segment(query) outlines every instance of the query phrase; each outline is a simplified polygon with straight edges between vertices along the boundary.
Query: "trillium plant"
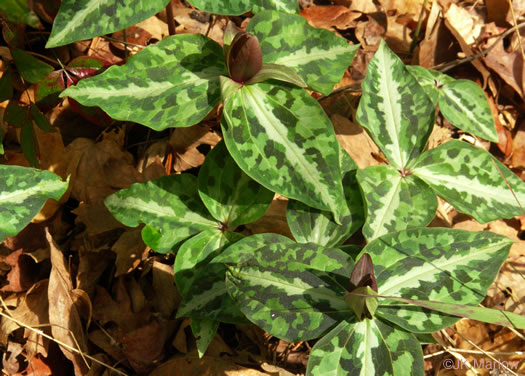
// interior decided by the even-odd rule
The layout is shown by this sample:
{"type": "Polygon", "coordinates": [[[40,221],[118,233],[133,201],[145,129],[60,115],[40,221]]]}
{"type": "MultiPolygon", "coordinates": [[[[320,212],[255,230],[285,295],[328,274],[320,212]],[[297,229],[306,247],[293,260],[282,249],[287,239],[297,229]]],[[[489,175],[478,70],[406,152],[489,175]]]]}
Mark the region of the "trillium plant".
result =
{"type": "MultiPolygon", "coordinates": [[[[520,203],[525,201],[525,184],[489,153],[456,139],[429,150],[425,149],[434,125],[437,105],[441,114],[459,129],[490,141],[498,141],[489,105],[478,85],[420,67],[405,66],[383,41],[368,66],[356,118],[384,153],[388,164],[360,169],[339,145],[329,119],[310,91],[328,95],[347,69],[358,48],[329,31],[313,28],[298,14],[294,0],[226,1],[190,0],[197,8],[218,14],[237,15],[252,11],[254,15],[244,32],[231,23],[226,27],[222,46],[204,35],[186,34],[170,36],[132,56],[123,66],[112,66],[96,76],[84,79],[60,93],[86,106],[98,106],[115,120],[133,121],[157,131],[197,124],[222,102],[222,141],[209,152],[197,175],[181,174],[135,184],[106,197],[105,204],[114,217],[127,226],[142,226],[142,240],[156,252],[175,253],[175,281],[183,299],[176,316],[190,317],[200,356],[204,354],[220,323],[253,323],[276,337],[290,341],[318,340],[311,351],[306,374],[424,375],[421,344],[429,339],[427,334],[449,327],[462,317],[524,329],[524,317],[479,306],[509,252],[512,240],[489,232],[476,233],[448,228],[426,228],[436,213],[438,196],[481,223],[521,215],[520,203]],[[288,198],[286,217],[294,239],[271,233],[243,236],[238,229],[263,217],[276,192],[288,198]],[[366,246],[348,244],[351,236],[360,229],[367,242],[366,246]]],[[[7,181],[0,183],[0,237],[15,235],[34,216],[48,197],[59,198],[67,188],[52,173],[17,168],[7,181]]],[[[134,0],[139,13],[131,16],[118,5],[113,9],[83,5],[80,11],[73,0],[64,0],[47,46],[51,47],[122,29],[154,14],[167,4],[134,0]],[[110,22],[103,23],[97,13],[117,12],[110,22]],[[86,22],[86,27],[72,27],[71,22],[86,22]]]]}

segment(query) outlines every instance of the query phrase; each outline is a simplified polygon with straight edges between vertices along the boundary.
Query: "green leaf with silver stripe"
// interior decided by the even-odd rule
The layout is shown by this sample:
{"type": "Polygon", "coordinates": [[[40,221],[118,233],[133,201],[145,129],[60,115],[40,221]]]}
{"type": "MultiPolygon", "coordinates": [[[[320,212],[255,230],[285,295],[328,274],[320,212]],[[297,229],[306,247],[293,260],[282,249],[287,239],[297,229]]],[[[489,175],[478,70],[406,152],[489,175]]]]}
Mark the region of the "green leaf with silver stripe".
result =
{"type": "Polygon", "coordinates": [[[251,263],[238,267],[229,267],[226,282],[229,293],[249,320],[269,333],[279,338],[290,341],[308,340],[319,337],[345,317],[349,317],[353,314],[350,308],[345,304],[343,296],[345,290],[331,281],[328,274],[320,272],[315,273],[305,268],[299,268],[293,271],[285,268],[264,268],[251,263]]]}
{"type": "Polygon", "coordinates": [[[454,81],[445,83],[441,89],[441,93],[439,97],[439,107],[440,111],[447,120],[455,126],[465,131],[473,134],[487,140],[498,143],[498,137],[491,109],[483,91],[475,82],[467,80],[456,80],[454,81]]]}
{"type": "Polygon", "coordinates": [[[438,71],[426,68],[419,66],[411,65],[407,65],[406,67],[408,71],[412,74],[417,81],[420,86],[424,89],[427,95],[434,105],[437,105],[440,94],[440,89],[443,85],[447,83],[453,82],[456,80],[449,76],[438,71]]]}
{"type": "Polygon", "coordinates": [[[132,57],[122,66],[113,66],[100,75],[82,80],[78,84],[67,89],[59,96],[64,97],[71,97],[86,106],[99,106],[114,119],[137,122],[158,131],[171,127],[185,127],[198,123],[219,103],[221,94],[220,90],[219,75],[227,73],[221,46],[205,36],[196,34],[182,34],[166,38],[154,45],[146,48],[132,57]]]}
{"type": "Polygon", "coordinates": [[[28,225],[44,205],[47,200],[51,198],[56,200],[60,199],[67,189],[69,181],[63,182],[60,177],[50,171],[40,170],[18,166],[0,165],[0,242],[10,236],[14,236],[20,232],[26,225],[28,225]]]}
{"type": "MultiPolygon", "coordinates": [[[[482,301],[489,287],[494,280],[502,263],[507,257],[512,241],[503,236],[488,232],[475,233],[466,231],[444,228],[418,228],[384,235],[367,244],[361,254],[368,253],[372,259],[378,287],[378,295],[425,300],[476,305],[482,301]]],[[[451,326],[458,318],[421,307],[382,299],[375,315],[392,322],[411,332],[433,332],[451,326]]]]}
{"type": "Polygon", "coordinates": [[[263,55],[263,62],[283,65],[294,70],[313,90],[326,94],[330,93],[334,85],[340,81],[343,74],[350,64],[360,45],[351,45],[345,40],[327,30],[311,27],[303,17],[291,14],[285,14],[273,11],[265,11],[257,14],[250,22],[246,31],[256,35],[260,43],[263,55]]]}
{"type": "Polygon", "coordinates": [[[112,0],[63,0],[58,13],[54,21],[52,31],[45,48],[57,47],[77,41],[84,40],[121,30],[138,23],[148,18],[153,16],[165,7],[169,0],[125,0],[116,2],[112,0]]]}
{"type": "Polygon", "coordinates": [[[498,138],[491,110],[483,91],[477,84],[472,81],[466,80],[458,80],[437,71],[419,66],[407,66],[408,71],[413,75],[428,95],[434,105],[439,105],[439,109],[443,116],[455,126],[465,131],[494,142],[498,142],[498,138]]]}
{"type": "Polygon", "coordinates": [[[356,118],[361,125],[367,129],[376,143],[394,167],[400,169],[407,167],[408,163],[423,151],[434,124],[435,108],[423,89],[405,67],[401,60],[390,50],[383,40],[379,48],[367,67],[367,74],[362,85],[362,95],[357,112],[356,118]]]}
{"type": "Polygon", "coordinates": [[[208,154],[198,176],[200,197],[214,218],[231,228],[244,224],[253,222],[263,216],[272,201],[274,194],[253,180],[240,169],[228,153],[225,144],[221,141],[208,154]]]}
{"type": "Polygon", "coordinates": [[[387,233],[403,230],[414,227],[426,226],[434,218],[437,207],[437,197],[430,187],[417,177],[413,175],[402,176],[393,166],[385,165],[368,167],[357,172],[357,177],[363,193],[367,209],[366,220],[362,231],[365,238],[369,241],[387,233]]]}
{"type": "Polygon", "coordinates": [[[339,160],[339,145],[330,121],[318,103],[305,90],[288,85],[261,83],[239,87],[232,91],[232,80],[221,76],[221,83],[226,92],[222,123],[221,124],[226,145],[232,157],[247,175],[268,189],[316,208],[331,211],[339,224],[348,212],[348,207],[343,204],[344,198],[339,160]]]}
{"type": "Polygon", "coordinates": [[[243,239],[228,248],[212,262],[227,264],[228,270],[226,283],[229,292],[247,318],[273,335],[288,340],[304,340],[318,337],[340,320],[353,314],[344,301],[345,287],[354,264],[350,256],[338,249],[326,248],[311,243],[298,244],[285,237],[275,234],[260,234],[243,239]]]}
{"type": "Polygon", "coordinates": [[[486,223],[501,218],[510,218],[523,214],[521,207],[525,202],[525,183],[511,171],[487,152],[462,141],[452,140],[434,149],[427,151],[415,161],[412,171],[414,175],[426,182],[437,194],[446,200],[458,210],[471,216],[481,223],[486,223]]]}
{"type": "Polygon", "coordinates": [[[299,9],[297,0],[252,0],[254,1],[246,0],[223,0],[219,1],[215,0],[190,0],[191,4],[201,10],[211,13],[223,15],[240,15],[251,10],[255,13],[268,9],[269,10],[274,10],[289,13],[297,13],[299,9]]]}
{"type": "Polygon", "coordinates": [[[145,243],[153,249],[159,252],[166,253],[185,239],[201,231],[211,228],[217,228],[219,224],[210,217],[200,199],[197,190],[197,180],[194,176],[187,174],[166,176],[144,183],[136,183],[105,198],[105,204],[114,217],[126,226],[135,227],[142,223],[147,224],[142,230],[142,236],[145,243]]]}
{"type": "Polygon", "coordinates": [[[298,201],[293,200],[289,200],[286,211],[286,218],[292,234],[297,242],[305,243],[310,242],[329,247],[335,247],[340,245],[354,233],[364,223],[364,212],[362,199],[356,177],[357,165],[344,150],[340,150],[340,155],[342,158],[341,165],[342,169],[348,170],[343,177],[343,184],[346,202],[349,208],[349,214],[343,218],[342,225],[337,224],[334,220],[330,212],[312,208],[298,201]]]}
{"type": "Polygon", "coordinates": [[[307,367],[307,376],[336,375],[385,375],[402,376],[406,375],[415,376],[424,374],[423,356],[420,344],[412,334],[390,326],[379,320],[366,320],[355,323],[343,321],[329,333],[316,343],[312,350],[307,367]]]}
{"type": "Polygon", "coordinates": [[[222,232],[218,229],[210,229],[200,233],[186,241],[178,250],[174,268],[176,284],[183,298],[177,312],[177,317],[188,317],[234,323],[245,322],[246,320],[227,292],[225,284],[225,278],[226,268],[224,264],[216,263],[210,264],[211,260],[222,252],[225,247],[243,238],[241,234],[230,232],[222,232]]]}

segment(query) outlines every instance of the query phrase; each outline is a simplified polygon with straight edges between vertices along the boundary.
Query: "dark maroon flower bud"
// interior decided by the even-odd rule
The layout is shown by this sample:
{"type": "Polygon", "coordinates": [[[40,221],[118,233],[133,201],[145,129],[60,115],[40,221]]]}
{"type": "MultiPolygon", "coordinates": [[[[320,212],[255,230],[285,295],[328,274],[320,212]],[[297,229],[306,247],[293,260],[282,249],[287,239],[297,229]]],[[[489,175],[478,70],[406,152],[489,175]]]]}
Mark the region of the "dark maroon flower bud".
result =
{"type": "Polygon", "coordinates": [[[235,37],[231,43],[227,58],[227,63],[230,76],[235,82],[243,83],[247,81],[255,75],[262,68],[262,51],[258,40],[256,36],[246,32],[239,32],[235,37]]]}
{"type": "Polygon", "coordinates": [[[368,286],[372,288],[376,293],[378,290],[377,283],[375,277],[373,269],[373,265],[372,260],[369,254],[365,253],[362,256],[355,265],[352,271],[350,281],[350,291],[351,291],[357,288],[368,286]]]}

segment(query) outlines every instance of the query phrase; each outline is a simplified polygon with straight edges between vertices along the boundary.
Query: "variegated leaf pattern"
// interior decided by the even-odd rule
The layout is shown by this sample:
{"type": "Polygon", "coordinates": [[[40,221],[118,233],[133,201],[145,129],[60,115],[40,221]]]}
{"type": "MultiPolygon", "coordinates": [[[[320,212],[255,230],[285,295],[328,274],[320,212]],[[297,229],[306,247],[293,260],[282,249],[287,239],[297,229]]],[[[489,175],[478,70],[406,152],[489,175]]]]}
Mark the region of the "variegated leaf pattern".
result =
{"type": "Polygon", "coordinates": [[[31,221],[44,205],[47,200],[51,198],[57,200],[64,194],[68,186],[68,181],[64,182],[56,175],[52,172],[17,166],[0,165],[0,242],[10,236],[14,236],[24,228],[31,221]]]}
{"type": "Polygon", "coordinates": [[[86,106],[99,106],[114,119],[133,121],[157,130],[162,130],[169,127],[184,127],[193,125],[201,120],[219,103],[221,94],[220,90],[219,75],[226,73],[222,48],[214,41],[202,35],[194,34],[181,34],[164,39],[155,45],[146,48],[132,57],[122,66],[113,66],[100,75],[82,80],[78,84],[67,89],[62,93],[60,97],[71,97],[86,106]]]}
{"type": "Polygon", "coordinates": [[[191,0],[190,2],[198,9],[211,13],[223,15],[240,15],[251,10],[255,13],[268,9],[272,9],[278,11],[290,13],[297,13],[298,9],[298,2],[294,0],[221,0],[191,0]]]}
{"type": "MultiPolygon", "coordinates": [[[[475,233],[461,230],[438,228],[418,228],[384,235],[367,244],[361,254],[367,253],[372,257],[379,295],[475,305],[482,301],[488,288],[495,278],[502,263],[507,257],[512,241],[503,236],[488,232],[475,233]]],[[[376,315],[393,322],[409,331],[416,332],[430,332],[442,329],[454,323],[458,318],[417,306],[381,299],[376,315]]]]}
{"type": "Polygon", "coordinates": [[[217,229],[209,229],[192,237],[182,244],[177,253],[174,268],[175,278],[178,289],[183,298],[177,312],[177,317],[190,317],[200,319],[237,323],[245,321],[244,317],[228,294],[225,285],[225,278],[226,268],[224,264],[216,263],[212,264],[208,263],[222,251],[224,247],[241,239],[242,235],[231,232],[222,232],[217,229]]]}
{"type": "Polygon", "coordinates": [[[329,333],[316,343],[312,350],[307,367],[307,376],[335,375],[339,376],[350,375],[385,375],[402,376],[406,375],[415,376],[424,374],[423,356],[420,344],[412,334],[390,326],[379,320],[366,320],[355,323],[343,321],[329,333]]]}
{"type": "Polygon", "coordinates": [[[205,161],[199,172],[199,193],[202,200],[214,218],[231,228],[244,224],[253,222],[263,216],[272,201],[274,194],[253,180],[240,169],[228,153],[225,144],[221,141],[207,156],[205,161]]]}
{"type": "Polygon", "coordinates": [[[479,307],[471,305],[448,303],[438,301],[418,300],[403,298],[388,296],[390,297],[383,296],[383,298],[398,302],[407,303],[413,305],[418,306],[437,311],[450,315],[467,318],[469,319],[502,326],[514,327],[516,329],[525,329],[525,316],[498,309],[492,309],[483,307],[479,307]]]}
{"type": "Polygon", "coordinates": [[[449,76],[438,71],[422,67],[423,66],[407,65],[406,67],[408,71],[412,74],[417,81],[420,86],[424,89],[427,95],[435,106],[436,104],[437,106],[440,93],[440,89],[444,84],[455,81],[455,79],[449,76]]]}
{"type": "Polygon", "coordinates": [[[259,13],[251,20],[246,31],[252,33],[258,37],[262,50],[264,63],[272,63],[286,66],[292,69],[314,90],[326,94],[330,93],[334,85],[340,81],[343,74],[350,64],[359,46],[350,44],[330,31],[311,27],[303,17],[291,14],[285,14],[273,11],[265,11],[259,13]]]}
{"type": "Polygon", "coordinates": [[[298,244],[283,236],[275,234],[259,234],[244,239],[227,248],[212,262],[228,264],[227,283],[228,291],[248,319],[279,338],[294,340],[315,338],[336,324],[338,320],[353,314],[344,301],[345,287],[354,264],[350,256],[338,249],[326,248],[311,243],[298,244]]]}
{"type": "Polygon", "coordinates": [[[525,183],[487,152],[459,140],[453,140],[426,152],[416,161],[412,170],[413,174],[425,181],[437,194],[445,199],[458,210],[473,217],[480,223],[484,223],[501,218],[510,218],[523,214],[521,207],[525,204],[525,183]]]}
{"type": "Polygon", "coordinates": [[[366,222],[362,230],[364,236],[369,241],[387,233],[398,231],[413,227],[425,226],[434,218],[437,207],[437,198],[433,191],[421,180],[413,175],[402,176],[394,167],[386,165],[368,167],[357,172],[357,177],[363,193],[367,209],[366,222]]]}
{"type": "Polygon", "coordinates": [[[219,325],[218,321],[203,319],[192,319],[191,324],[191,329],[194,336],[196,340],[198,353],[200,358],[205,354],[206,350],[211,342],[217,331],[219,325]]]}
{"type": "Polygon", "coordinates": [[[455,126],[465,131],[473,134],[487,140],[498,143],[498,137],[491,109],[483,91],[475,82],[467,80],[456,80],[454,81],[445,83],[441,89],[441,94],[439,97],[439,107],[440,111],[447,120],[455,126]]]}
{"type": "Polygon", "coordinates": [[[435,107],[429,99],[422,88],[407,70],[402,62],[388,47],[382,40],[379,48],[367,67],[367,74],[362,85],[362,95],[356,116],[359,123],[369,131],[373,139],[395,168],[400,169],[407,167],[408,163],[422,152],[433,127],[435,114],[435,107]]]}
{"type": "Polygon", "coordinates": [[[200,199],[197,190],[197,180],[194,176],[187,174],[166,176],[144,183],[136,183],[107,197],[105,201],[106,206],[116,219],[127,226],[135,227],[142,223],[146,224],[142,231],[142,236],[145,243],[153,249],[159,252],[168,252],[180,242],[197,233],[210,228],[217,228],[219,224],[210,217],[200,199]]]}
{"type": "Polygon", "coordinates": [[[253,179],[268,189],[316,208],[333,212],[336,222],[341,223],[342,219],[348,212],[348,207],[344,204],[344,195],[339,164],[339,145],[330,121],[318,103],[305,90],[282,84],[261,83],[239,87],[235,90],[230,90],[233,86],[230,79],[221,76],[221,84],[225,92],[225,100],[222,127],[225,143],[232,157],[243,171],[253,179]]]}
{"type": "Polygon", "coordinates": [[[406,66],[409,71],[423,88],[435,106],[439,103],[439,109],[443,116],[455,126],[465,131],[494,142],[498,142],[498,138],[491,110],[483,91],[479,86],[472,81],[466,80],[458,80],[437,71],[419,66],[406,66]]]}
{"type": "Polygon", "coordinates": [[[293,200],[289,200],[287,207],[286,214],[287,221],[293,236],[297,242],[305,243],[310,242],[329,247],[334,247],[340,245],[354,233],[364,223],[364,212],[361,194],[356,178],[357,165],[344,150],[340,150],[340,156],[342,157],[341,166],[342,171],[347,170],[343,178],[343,187],[347,204],[349,208],[349,214],[343,218],[341,226],[334,221],[330,212],[324,211],[310,207],[298,201],[293,200]]]}
{"type": "Polygon", "coordinates": [[[249,264],[255,260],[258,265],[264,268],[283,268],[287,267],[291,270],[295,270],[307,268],[324,272],[329,272],[347,279],[349,278],[354,265],[353,259],[347,254],[339,249],[327,248],[311,243],[298,244],[286,237],[278,234],[267,233],[265,234],[259,234],[244,238],[228,248],[212,261],[214,263],[222,263],[230,265],[240,265],[249,264]]]}
{"type": "Polygon", "coordinates": [[[240,267],[230,267],[227,276],[226,283],[229,293],[249,320],[269,333],[279,338],[290,341],[308,340],[319,337],[345,317],[349,317],[353,314],[350,308],[344,302],[344,289],[333,283],[327,282],[329,275],[319,272],[315,273],[305,268],[299,268],[293,271],[285,267],[279,268],[264,268],[250,263],[240,267]]]}
{"type": "Polygon", "coordinates": [[[156,14],[165,7],[169,0],[125,0],[121,1],[107,0],[63,0],[61,4],[59,12],[54,20],[52,32],[46,45],[47,48],[55,47],[71,43],[76,41],[88,39],[121,30],[138,23],[156,14]]]}

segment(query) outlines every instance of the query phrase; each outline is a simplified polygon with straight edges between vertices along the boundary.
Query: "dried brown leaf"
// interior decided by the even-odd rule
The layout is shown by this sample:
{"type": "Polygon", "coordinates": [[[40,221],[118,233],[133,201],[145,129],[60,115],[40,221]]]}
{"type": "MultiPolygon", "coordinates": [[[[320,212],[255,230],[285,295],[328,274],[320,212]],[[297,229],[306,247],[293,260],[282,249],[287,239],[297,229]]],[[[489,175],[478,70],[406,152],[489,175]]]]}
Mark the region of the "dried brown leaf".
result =
{"type": "Polygon", "coordinates": [[[331,118],[339,143],[343,148],[352,158],[360,169],[366,167],[380,164],[374,155],[379,155],[380,153],[379,149],[370,137],[362,127],[346,118],[338,114],[333,114],[331,118]]]}
{"type": "Polygon", "coordinates": [[[355,26],[354,21],[361,16],[360,12],[351,11],[348,7],[335,5],[321,6],[314,5],[301,11],[301,15],[313,26],[319,28],[331,29],[336,28],[340,30],[345,30],[355,26]]]}
{"type": "Polygon", "coordinates": [[[192,168],[200,166],[204,162],[205,156],[197,148],[198,146],[205,145],[212,147],[216,145],[221,139],[211,128],[203,124],[199,124],[191,127],[176,128],[171,137],[169,143],[175,153],[176,158],[175,159],[173,169],[177,172],[182,172],[192,168]]]}
{"type": "Polygon", "coordinates": [[[233,362],[204,355],[200,360],[195,352],[192,357],[186,356],[172,359],[166,362],[154,370],[149,376],[170,376],[178,374],[188,376],[260,376],[273,375],[270,373],[264,373],[253,369],[249,369],[236,364],[233,362]]]}
{"type": "Polygon", "coordinates": [[[3,261],[12,268],[7,275],[7,280],[8,284],[2,287],[0,291],[9,292],[20,292],[25,291],[35,283],[38,272],[38,267],[34,260],[29,256],[24,254],[22,248],[8,255],[3,261]]]}
{"type": "Polygon", "coordinates": [[[519,126],[513,140],[513,146],[512,167],[525,168],[525,121],[522,121],[519,126]]]}
{"type": "Polygon", "coordinates": [[[116,267],[115,278],[134,270],[147,255],[149,249],[142,240],[141,231],[140,229],[133,229],[123,233],[111,249],[117,256],[115,263],[116,267]]]}
{"type": "Polygon", "coordinates": [[[126,334],[122,339],[122,344],[123,352],[135,371],[140,372],[145,372],[151,369],[155,363],[159,362],[164,356],[164,347],[167,340],[173,331],[174,327],[174,321],[165,321],[163,322],[153,321],[145,326],[134,330],[126,334]]]}
{"type": "MultiPolygon", "coordinates": [[[[50,247],[51,261],[52,266],[50,275],[48,288],[49,306],[49,320],[53,337],[63,343],[79,350],[83,352],[87,352],[87,343],[79,312],[74,303],[74,299],[72,296],[73,286],[70,274],[67,269],[64,257],[49,232],[45,232],[50,247]]],[[[88,368],[84,360],[80,354],[71,351],[61,346],[61,349],[65,356],[73,363],[75,370],[75,375],[83,375],[87,372],[88,368]]]]}
{"type": "Polygon", "coordinates": [[[175,310],[181,300],[181,298],[174,281],[174,270],[172,265],[168,265],[157,261],[153,261],[152,272],[152,284],[154,295],[153,305],[156,311],[161,313],[164,318],[168,319],[172,317],[175,310]]]}

